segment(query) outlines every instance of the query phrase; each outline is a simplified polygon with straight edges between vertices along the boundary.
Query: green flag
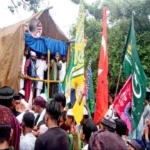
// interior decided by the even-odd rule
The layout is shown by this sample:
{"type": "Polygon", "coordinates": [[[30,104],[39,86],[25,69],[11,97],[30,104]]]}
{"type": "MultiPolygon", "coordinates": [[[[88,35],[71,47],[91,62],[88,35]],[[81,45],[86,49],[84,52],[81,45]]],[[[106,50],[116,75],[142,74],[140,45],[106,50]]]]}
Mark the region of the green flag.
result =
{"type": "Polygon", "coordinates": [[[126,45],[126,47],[123,64],[123,70],[127,76],[128,77],[131,73],[132,75],[132,84],[133,94],[133,98],[132,103],[133,101],[131,114],[132,126],[132,130],[134,130],[137,126],[139,122],[144,109],[146,93],[147,79],[141,64],[138,54],[137,50],[135,33],[134,28],[134,18],[132,14],[132,17],[129,34],[128,37],[126,45]]]}
{"type": "Polygon", "coordinates": [[[93,85],[92,72],[91,67],[91,63],[90,61],[88,68],[88,69],[86,73],[86,97],[88,110],[91,115],[95,112],[95,95],[93,85]]]}
{"type": "Polygon", "coordinates": [[[72,82],[72,76],[73,70],[74,66],[73,68],[74,64],[74,49],[72,49],[71,52],[71,58],[70,58],[68,67],[64,81],[62,85],[63,90],[67,100],[67,104],[70,108],[71,107],[71,103],[70,105],[71,99],[71,90],[72,86],[71,88],[72,82]]]}

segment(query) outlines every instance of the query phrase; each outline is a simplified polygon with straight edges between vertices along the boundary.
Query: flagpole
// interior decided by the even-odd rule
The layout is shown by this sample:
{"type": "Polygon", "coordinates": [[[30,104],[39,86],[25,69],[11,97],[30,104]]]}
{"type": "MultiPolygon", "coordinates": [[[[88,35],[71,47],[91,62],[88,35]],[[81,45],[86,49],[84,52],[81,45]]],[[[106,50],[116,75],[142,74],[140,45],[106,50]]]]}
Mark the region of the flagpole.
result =
{"type": "Polygon", "coordinates": [[[50,95],[50,82],[49,84],[50,76],[50,50],[48,48],[48,66],[47,79],[48,83],[47,81],[48,94],[48,99],[50,95]]]}
{"type": "Polygon", "coordinates": [[[122,70],[122,64],[120,67],[119,76],[116,89],[115,95],[115,99],[116,98],[118,91],[120,81],[122,70]]]}

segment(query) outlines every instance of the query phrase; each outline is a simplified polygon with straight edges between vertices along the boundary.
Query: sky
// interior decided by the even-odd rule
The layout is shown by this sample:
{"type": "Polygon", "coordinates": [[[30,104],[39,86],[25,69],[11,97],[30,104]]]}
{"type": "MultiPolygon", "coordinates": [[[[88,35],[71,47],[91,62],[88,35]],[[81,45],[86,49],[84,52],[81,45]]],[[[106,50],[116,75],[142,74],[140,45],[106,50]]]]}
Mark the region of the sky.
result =
{"type": "MultiPolygon", "coordinates": [[[[62,30],[67,36],[69,39],[69,29],[70,29],[72,25],[76,23],[78,14],[79,7],[80,6],[73,3],[69,0],[49,0],[45,0],[44,3],[39,10],[45,9],[47,4],[48,7],[48,1],[49,1],[49,6],[53,6],[53,9],[50,10],[50,13],[52,17],[54,20],[62,30]]],[[[26,11],[21,8],[18,11],[18,13],[13,14],[9,11],[8,6],[11,5],[11,0],[4,0],[0,2],[0,28],[8,26],[16,23],[27,18],[32,15],[32,13],[26,11]]],[[[86,2],[90,4],[91,3],[95,1],[96,0],[86,0],[86,2]]]]}

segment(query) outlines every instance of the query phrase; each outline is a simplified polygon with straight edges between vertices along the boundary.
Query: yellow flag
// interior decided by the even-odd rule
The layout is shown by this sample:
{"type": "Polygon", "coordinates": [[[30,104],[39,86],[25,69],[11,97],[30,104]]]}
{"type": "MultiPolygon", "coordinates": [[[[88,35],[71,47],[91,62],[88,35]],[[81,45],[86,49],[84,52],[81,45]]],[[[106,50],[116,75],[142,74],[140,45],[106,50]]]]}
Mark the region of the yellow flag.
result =
{"type": "Polygon", "coordinates": [[[84,103],[83,99],[80,105],[78,100],[77,99],[74,105],[73,110],[74,118],[78,126],[79,124],[80,126],[80,121],[82,120],[83,116],[84,103]]]}
{"type": "Polygon", "coordinates": [[[76,123],[79,125],[80,125],[80,122],[83,116],[84,101],[83,99],[80,105],[79,102],[80,98],[81,100],[81,93],[84,93],[85,82],[84,75],[84,6],[82,0],[81,0],[80,5],[78,20],[78,22],[76,30],[75,50],[74,65],[74,70],[72,74],[72,88],[75,89],[76,93],[76,101],[73,108],[73,111],[76,123]]]}
{"type": "Polygon", "coordinates": [[[75,49],[74,66],[74,70],[72,74],[72,89],[73,87],[76,91],[76,99],[80,99],[78,97],[79,93],[84,92],[84,7],[82,2],[81,0],[80,6],[78,20],[77,29],[76,27],[76,32],[75,49]]]}

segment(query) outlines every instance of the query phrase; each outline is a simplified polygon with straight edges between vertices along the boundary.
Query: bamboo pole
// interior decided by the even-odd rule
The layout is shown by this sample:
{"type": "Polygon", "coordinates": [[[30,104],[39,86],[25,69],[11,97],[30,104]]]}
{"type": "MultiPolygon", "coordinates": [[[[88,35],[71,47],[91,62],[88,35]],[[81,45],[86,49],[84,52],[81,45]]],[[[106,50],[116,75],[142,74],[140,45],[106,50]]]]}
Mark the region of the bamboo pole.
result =
{"type": "Polygon", "coordinates": [[[48,50],[48,66],[47,79],[48,77],[47,82],[48,94],[48,98],[50,95],[50,81],[49,83],[50,79],[50,50],[48,50]]]}
{"type": "Polygon", "coordinates": [[[64,81],[54,80],[44,80],[37,78],[32,78],[25,76],[20,76],[20,78],[25,79],[26,79],[34,81],[38,81],[48,83],[57,83],[61,82],[62,83],[64,81]]]}

